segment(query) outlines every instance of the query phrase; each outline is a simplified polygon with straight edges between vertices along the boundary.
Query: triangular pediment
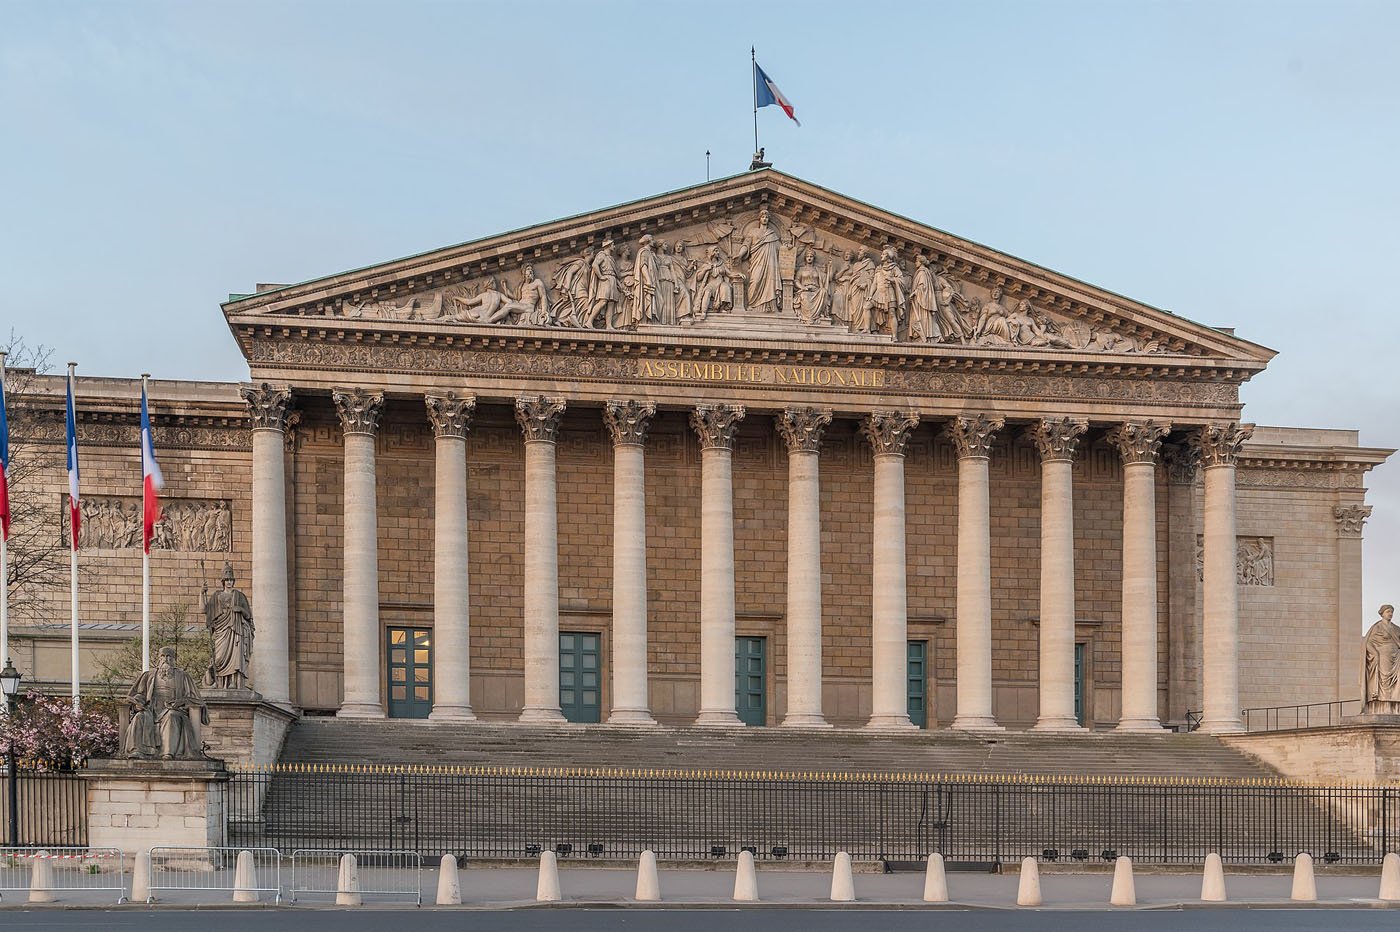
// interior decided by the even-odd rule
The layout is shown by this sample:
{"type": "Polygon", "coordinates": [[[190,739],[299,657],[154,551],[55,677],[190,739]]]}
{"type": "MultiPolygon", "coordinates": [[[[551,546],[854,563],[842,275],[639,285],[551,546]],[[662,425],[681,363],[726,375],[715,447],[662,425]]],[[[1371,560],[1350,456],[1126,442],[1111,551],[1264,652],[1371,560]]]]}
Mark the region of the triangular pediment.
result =
{"type": "Polygon", "coordinates": [[[582,337],[602,331],[754,342],[849,344],[854,349],[893,348],[977,357],[1194,357],[1257,372],[1272,356],[1272,350],[878,209],[776,171],[763,170],[342,274],[232,299],[223,306],[232,325],[269,323],[274,319],[313,317],[376,330],[533,331],[582,337]]]}

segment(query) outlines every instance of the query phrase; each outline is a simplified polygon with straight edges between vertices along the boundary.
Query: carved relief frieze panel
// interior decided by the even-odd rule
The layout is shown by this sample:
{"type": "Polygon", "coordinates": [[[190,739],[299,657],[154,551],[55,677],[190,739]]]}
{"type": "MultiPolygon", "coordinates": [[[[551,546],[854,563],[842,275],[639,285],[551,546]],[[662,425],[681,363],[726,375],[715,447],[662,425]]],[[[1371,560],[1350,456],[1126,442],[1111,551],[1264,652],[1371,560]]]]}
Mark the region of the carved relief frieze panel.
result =
{"type": "MultiPolygon", "coordinates": [[[[174,498],[161,501],[161,517],[153,527],[152,550],[183,552],[229,552],[232,548],[232,509],[230,499],[192,499],[174,498]]],[[[104,497],[82,497],[80,505],[79,547],[86,549],[125,549],[142,547],[142,498],[138,496],[108,496],[104,497]]],[[[60,521],[62,541],[66,544],[71,539],[69,499],[65,494],[62,501],[60,521]]]]}
{"type": "MultiPolygon", "coordinates": [[[[1256,586],[1271,587],[1275,585],[1274,564],[1274,538],[1263,536],[1238,536],[1237,541],[1237,584],[1241,586],[1256,586]]],[[[1204,553],[1203,537],[1197,534],[1196,555],[1196,567],[1198,580],[1203,579],[1204,553]]]]}

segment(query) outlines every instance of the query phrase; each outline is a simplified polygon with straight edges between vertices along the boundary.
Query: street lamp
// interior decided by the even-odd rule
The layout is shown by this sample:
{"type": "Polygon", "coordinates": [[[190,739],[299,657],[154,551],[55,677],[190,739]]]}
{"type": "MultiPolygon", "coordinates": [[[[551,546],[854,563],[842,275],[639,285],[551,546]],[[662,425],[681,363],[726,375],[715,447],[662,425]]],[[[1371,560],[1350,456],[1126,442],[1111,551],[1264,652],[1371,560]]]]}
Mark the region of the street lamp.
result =
{"type": "MultiPolygon", "coordinates": [[[[13,729],[10,730],[7,757],[9,774],[8,787],[8,820],[9,832],[8,845],[12,848],[18,847],[18,771],[15,753],[13,729]]],[[[11,660],[7,658],[4,669],[0,671],[0,688],[3,692],[8,715],[12,718],[15,713],[16,698],[22,676],[16,669],[11,660]]]]}

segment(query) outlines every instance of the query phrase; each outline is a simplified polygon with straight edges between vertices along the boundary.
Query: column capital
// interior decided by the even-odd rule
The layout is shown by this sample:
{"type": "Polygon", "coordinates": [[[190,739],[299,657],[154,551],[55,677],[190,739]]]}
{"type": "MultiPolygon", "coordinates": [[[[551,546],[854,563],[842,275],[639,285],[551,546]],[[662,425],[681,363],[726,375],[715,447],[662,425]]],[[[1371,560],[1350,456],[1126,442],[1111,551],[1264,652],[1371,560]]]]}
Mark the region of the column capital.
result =
{"type": "Polygon", "coordinates": [[[1243,443],[1251,437],[1254,429],[1254,424],[1229,423],[1222,425],[1207,425],[1188,435],[1188,443],[1199,457],[1202,467],[1206,469],[1221,466],[1235,466],[1243,443]]]}
{"type": "Polygon", "coordinates": [[[819,452],[822,438],[825,429],[832,420],[832,411],[813,407],[794,407],[785,409],[777,416],[777,427],[780,434],[786,442],[789,453],[808,452],[815,453],[819,452]]]}
{"type": "Polygon", "coordinates": [[[455,393],[449,392],[444,395],[430,394],[425,395],[425,408],[436,438],[464,438],[470,426],[476,403],[475,396],[458,397],[455,393]]]}
{"type": "Polygon", "coordinates": [[[1195,485],[1199,467],[1199,452],[1187,444],[1165,444],[1162,448],[1163,459],[1166,465],[1169,483],[1179,485],[1195,485]]]}
{"type": "Polygon", "coordinates": [[[920,422],[918,414],[911,412],[890,411],[873,413],[860,422],[860,432],[870,443],[875,455],[903,455],[909,435],[920,422]]]}
{"type": "Polygon", "coordinates": [[[1087,430],[1088,423],[1086,418],[1062,417],[1041,419],[1030,427],[1026,434],[1034,441],[1043,461],[1072,461],[1079,441],[1087,430]]]}
{"type": "Polygon", "coordinates": [[[1156,421],[1126,421],[1109,430],[1106,436],[1107,441],[1117,448],[1125,465],[1130,464],[1155,464],[1163,440],[1170,431],[1170,424],[1156,421]]]}
{"type": "Polygon", "coordinates": [[[614,445],[644,445],[651,418],[655,415],[656,407],[653,403],[629,400],[620,402],[614,401],[606,403],[603,414],[604,421],[612,437],[614,445]]]}
{"type": "Polygon", "coordinates": [[[732,450],[739,422],[743,420],[747,410],[741,405],[721,405],[699,405],[691,413],[689,422],[698,435],[702,449],[719,449],[732,450]]]}
{"type": "Polygon", "coordinates": [[[525,442],[555,442],[560,424],[566,408],[566,400],[539,395],[517,397],[515,405],[516,419],[524,434],[525,442]]]}
{"type": "Polygon", "coordinates": [[[370,392],[360,388],[346,389],[335,388],[332,392],[332,399],[345,434],[365,434],[373,436],[377,433],[384,402],[383,392],[370,392]]]}
{"type": "Polygon", "coordinates": [[[1338,505],[1334,509],[1334,516],[1337,526],[1338,538],[1361,538],[1364,524],[1372,512],[1372,506],[1363,504],[1338,505]]]}
{"type": "Polygon", "coordinates": [[[269,429],[281,431],[285,429],[292,396],[289,389],[275,387],[266,382],[259,385],[241,385],[238,392],[248,406],[252,423],[252,430],[269,429]]]}
{"type": "Polygon", "coordinates": [[[959,458],[988,458],[996,433],[1002,429],[1005,423],[1004,418],[978,414],[954,417],[945,427],[944,433],[954,444],[959,458]]]}
{"type": "Polygon", "coordinates": [[[301,411],[294,409],[286,413],[283,424],[284,436],[284,451],[294,455],[300,447],[303,433],[299,428],[302,422],[303,416],[301,411]]]}

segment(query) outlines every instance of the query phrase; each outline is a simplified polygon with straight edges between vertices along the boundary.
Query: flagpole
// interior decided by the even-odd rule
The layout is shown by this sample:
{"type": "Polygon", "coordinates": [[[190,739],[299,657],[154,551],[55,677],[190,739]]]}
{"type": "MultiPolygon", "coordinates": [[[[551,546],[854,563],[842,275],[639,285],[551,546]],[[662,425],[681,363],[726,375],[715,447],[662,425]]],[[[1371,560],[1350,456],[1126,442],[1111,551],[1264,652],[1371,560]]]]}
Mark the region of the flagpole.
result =
{"type": "MultiPolygon", "coordinates": [[[[70,670],[72,703],[75,713],[79,708],[79,627],[78,566],[77,527],[70,527],[70,608],[71,642],[70,670]]],[[[68,362],[69,393],[73,391],[76,363],[68,362]]],[[[72,414],[74,431],[76,436],[76,409],[72,414]]]]}
{"type": "MultiPolygon", "coordinates": [[[[150,614],[151,608],[150,559],[149,544],[143,531],[142,577],[142,672],[150,670],[150,614]]],[[[145,497],[146,493],[145,474],[145,441],[142,437],[141,446],[143,503],[142,518],[144,525],[145,517],[145,497]]],[[[142,404],[146,405],[148,373],[143,373],[141,377],[142,383],[142,404]]]]}
{"type": "Polygon", "coordinates": [[[756,77],[756,55],[754,47],[751,44],[751,77],[754,105],[753,109],[754,139],[755,139],[754,148],[755,153],[759,152],[757,115],[758,109],[757,100],[756,77]]]}
{"type": "MultiPolygon", "coordinates": [[[[7,536],[0,528],[0,662],[7,662],[9,658],[8,584],[9,586],[8,567],[7,536]]],[[[6,384],[6,367],[7,351],[0,349],[0,406],[5,403],[4,395],[6,384]]],[[[6,715],[8,707],[6,703],[6,715]]]]}

